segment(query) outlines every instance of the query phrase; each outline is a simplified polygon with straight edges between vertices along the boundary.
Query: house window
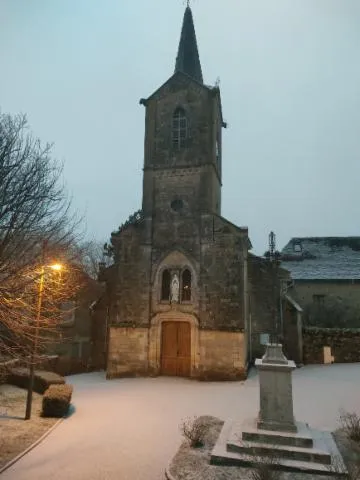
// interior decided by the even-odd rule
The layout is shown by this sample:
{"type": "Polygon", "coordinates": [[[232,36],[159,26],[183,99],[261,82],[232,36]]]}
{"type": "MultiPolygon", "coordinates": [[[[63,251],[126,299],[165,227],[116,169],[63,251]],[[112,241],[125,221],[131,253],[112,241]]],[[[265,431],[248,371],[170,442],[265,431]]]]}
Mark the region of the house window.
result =
{"type": "Polygon", "coordinates": [[[182,302],[191,301],[191,272],[187,269],[183,271],[182,276],[182,293],[181,298],[182,302]]]}
{"type": "Polygon", "coordinates": [[[323,294],[314,294],[313,297],[313,302],[317,305],[324,305],[325,299],[325,295],[323,294]]]}
{"type": "Polygon", "coordinates": [[[298,253],[302,252],[302,247],[301,243],[297,242],[298,243],[295,243],[293,247],[294,251],[294,252],[298,253]]]}
{"type": "Polygon", "coordinates": [[[185,112],[183,108],[177,108],[173,114],[172,133],[172,141],[174,149],[180,149],[184,147],[186,142],[187,136],[187,120],[185,112]]]}
{"type": "Polygon", "coordinates": [[[162,276],[161,298],[161,300],[168,301],[169,301],[170,297],[170,288],[171,276],[169,270],[164,270],[162,276]]]}

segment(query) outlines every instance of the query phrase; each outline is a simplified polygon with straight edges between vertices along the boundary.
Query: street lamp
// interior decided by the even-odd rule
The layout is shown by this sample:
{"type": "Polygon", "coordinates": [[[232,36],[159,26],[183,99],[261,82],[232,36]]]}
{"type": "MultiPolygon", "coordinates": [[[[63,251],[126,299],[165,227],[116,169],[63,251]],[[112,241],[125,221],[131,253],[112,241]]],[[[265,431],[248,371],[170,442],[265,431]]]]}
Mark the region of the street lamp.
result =
{"type": "Polygon", "coordinates": [[[48,267],[56,271],[60,271],[63,268],[61,264],[54,264],[52,265],[51,265],[48,267]]]}
{"type": "Polygon", "coordinates": [[[34,362],[37,351],[39,331],[43,293],[44,289],[45,271],[46,267],[47,267],[55,271],[61,271],[63,265],[59,264],[55,264],[46,266],[43,261],[40,273],[40,277],[38,293],[37,300],[36,319],[35,324],[35,331],[30,358],[30,365],[29,380],[26,405],[25,421],[31,418],[32,399],[34,380],[34,371],[35,367],[34,362]]]}

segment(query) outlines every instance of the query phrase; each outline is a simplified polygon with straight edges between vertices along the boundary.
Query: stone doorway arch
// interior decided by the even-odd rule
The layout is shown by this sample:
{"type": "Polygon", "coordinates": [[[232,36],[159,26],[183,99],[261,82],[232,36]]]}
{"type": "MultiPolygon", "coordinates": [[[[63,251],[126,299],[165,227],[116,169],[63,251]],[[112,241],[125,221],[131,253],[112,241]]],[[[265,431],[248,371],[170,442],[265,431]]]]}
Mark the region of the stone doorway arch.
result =
{"type": "MultiPolygon", "coordinates": [[[[189,347],[190,349],[190,365],[189,369],[185,371],[180,369],[179,374],[182,376],[195,376],[198,369],[199,359],[199,327],[197,318],[194,315],[176,310],[169,310],[169,311],[159,313],[153,317],[149,331],[149,370],[154,375],[161,375],[164,368],[164,362],[162,362],[162,351],[164,339],[165,331],[167,329],[172,331],[177,330],[186,331],[187,329],[181,328],[180,324],[188,324],[190,331],[189,347]],[[179,324],[179,329],[176,329],[176,324],[179,324]]],[[[168,343],[167,348],[167,352],[169,352],[170,345],[168,343]]],[[[174,348],[178,347],[174,343],[174,348]]],[[[174,357],[176,356],[174,351],[174,357]]]]}

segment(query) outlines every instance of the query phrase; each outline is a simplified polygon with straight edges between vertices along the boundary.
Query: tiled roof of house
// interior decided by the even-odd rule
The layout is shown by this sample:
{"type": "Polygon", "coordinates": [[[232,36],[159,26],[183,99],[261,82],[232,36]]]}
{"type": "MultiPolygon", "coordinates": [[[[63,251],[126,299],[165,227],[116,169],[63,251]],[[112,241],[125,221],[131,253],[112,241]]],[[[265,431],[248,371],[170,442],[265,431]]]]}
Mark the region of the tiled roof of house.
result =
{"type": "Polygon", "coordinates": [[[282,265],[291,272],[291,275],[294,280],[360,280],[360,237],[298,237],[291,239],[281,252],[281,257],[282,265]]]}

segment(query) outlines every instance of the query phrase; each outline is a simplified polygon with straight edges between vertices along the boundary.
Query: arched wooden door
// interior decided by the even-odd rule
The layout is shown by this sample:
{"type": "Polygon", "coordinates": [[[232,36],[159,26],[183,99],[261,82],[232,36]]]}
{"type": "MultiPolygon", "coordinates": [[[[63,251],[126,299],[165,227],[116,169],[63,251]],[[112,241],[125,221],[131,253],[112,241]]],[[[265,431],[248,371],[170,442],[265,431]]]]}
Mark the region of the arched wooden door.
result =
{"type": "Polygon", "coordinates": [[[190,376],[191,354],[191,328],[188,322],[166,321],[162,323],[161,344],[161,375],[178,376],[186,377],[190,376]]]}

